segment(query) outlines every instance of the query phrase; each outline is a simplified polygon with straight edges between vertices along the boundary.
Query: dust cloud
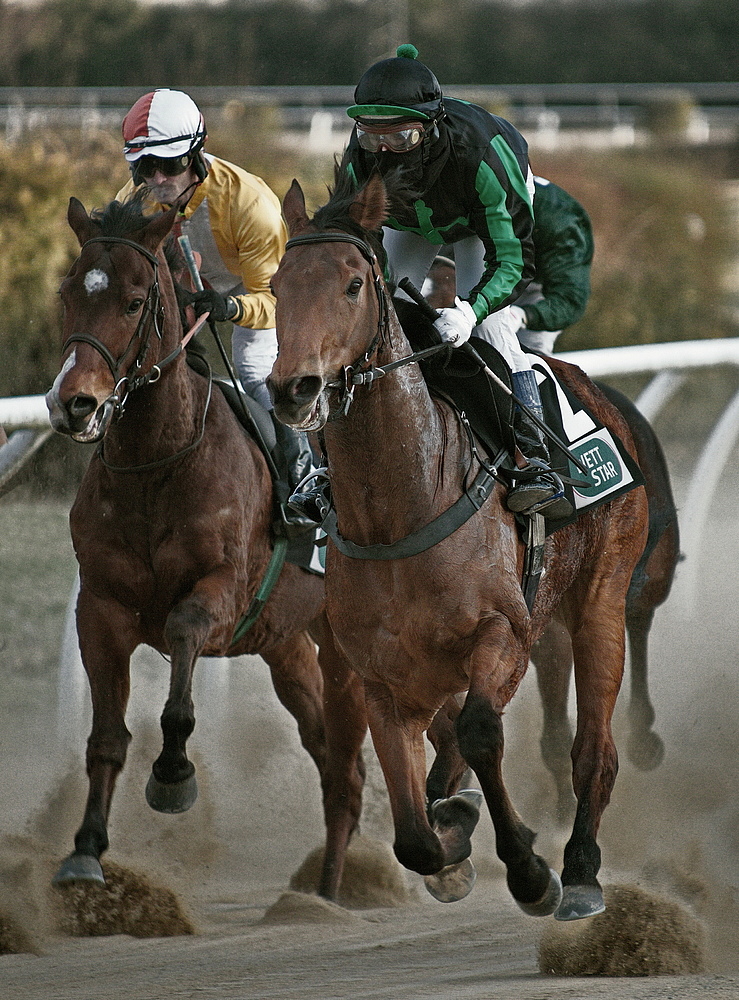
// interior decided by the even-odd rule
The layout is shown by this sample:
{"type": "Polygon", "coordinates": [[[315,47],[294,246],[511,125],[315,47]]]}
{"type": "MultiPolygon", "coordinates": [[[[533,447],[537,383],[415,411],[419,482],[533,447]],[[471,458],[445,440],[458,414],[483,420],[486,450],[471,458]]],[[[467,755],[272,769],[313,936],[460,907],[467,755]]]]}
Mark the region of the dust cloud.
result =
{"type": "MultiPolygon", "coordinates": [[[[193,975],[187,942],[202,941],[206,997],[426,997],[432,995],[478,998],[507,994],[507,1000],[534,996],[685,997],[705,995],[702,967],[711,978],[710,995],[739,997],[739,694],[736,554],[739,540],[733,489],[716,501],[699,559],[699,588],[685,587],[687,561],[681,565],[673,595],[657,613],[651,641],[650,685],[657,717],[655,728],[667,745],[664,763],[652,772],[640,772],[625,754],[627,673],[614,724],[622,766],[599,839],[603,854],[602,880],[610,903],[604,948],[614,957],[613,935],[621,928],[622,965],[582,965],[597,946],[571,946],[576,934],[596,935],[598,917],[573,930],[565,945],[552,921],[533,921],[520,914],[507,893],[489,819],[484,815],[472,840],[479,882],[470,897],[449,907],[429,899],[419,878],[398,868],[390,851],[392,831],[382,775],[367,743],[368,779],[362,826],[340,908],[312,896],[324,834],[318,773],[299,742],[295,723],[276,701],[265,664],[257,657],[201,661],[195,683],[196,728],[189,744],[199,783],[199,799],[188,813],[170,817],[151,812],[144,799],[144,785],[161,745],[158,718],[166,696],[169,667],[155,652],[140,649],[134,659],[128,727],[134,735],[126,767],[118,782],[110,820],[110,849],[103,859],[109,886],[83,895],[51,888],[51,877],[71,848],[85,803],[84,749],[90,722],[88,698],[78,662],[34,685],[28,716],[9,713],[0,720],[9,763],[0,812],[0,953],[10,978],[4,996],[43,1000],[46,995],[146,1000],[175,994],[158,990],[150,968],[122,939],[157,935],[159,961],[171,977],[193,975]],[[76,934],[107,934],[122,967],[106,993],[83,990],[81,964],[101,959],[81,950],[76,934]],[[616,918],[625,902],[634,914],[660,913],[675,933],[659,939],[660,958],[638,970],[639,941],[616,918]],[[670,974],[671,993],[658,993],[619,977],[670,974]],[[115,921],[111,899],[135,899],[139,920],[115,921]],[[324,972],[335,960],[354,976],[349,986],[324,972]],[[600,971],[580,993],[566,986],[600,971]],[[672,945],[685,964],[669,964],[672,945]],[[244,994],[244,982],[263,984],[244,994]],[[681,949],[677,931],[688,935],[681,949]]],[[[558,868],[568,833],[557,826],[554,788],[538,752],[541,716],[533,673],[529,674],[506,715],[506,776],[512,797],[527,824],[539,831],[537,849],[558,868]]]]}

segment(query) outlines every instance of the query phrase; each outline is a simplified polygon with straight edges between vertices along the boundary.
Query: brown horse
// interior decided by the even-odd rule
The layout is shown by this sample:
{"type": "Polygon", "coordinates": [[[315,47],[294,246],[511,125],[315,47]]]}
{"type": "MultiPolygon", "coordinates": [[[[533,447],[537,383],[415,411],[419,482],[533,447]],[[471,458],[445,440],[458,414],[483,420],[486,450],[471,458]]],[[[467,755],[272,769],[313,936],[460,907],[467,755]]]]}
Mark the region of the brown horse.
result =
{"type": "MultiPolygon", "coordinates": [[[[664,742],[652,728],[655,718],[648,687],[648,655],[649,635],[656,610],[669,596],[680,554],[678,519],[665,457],[654,431],[647,420],[627,397],[607,384],[596,382],[599,387],[627,421],[636,447],[637,460],[644,477],[649,506],[649,529],[646,547],[634,571],[626,599],[626,624],[630,656],[630,697],[628,709],[629,732],[626,747],[629,760],[642,771],[658,767],[664,756],[664,742]]],[[[568,715],[569,684],[572,666],[572,653],[567,629],[553,620],[532,648],[531,656],[542,701],[543,725],[541,740],[542,756],[555,781],[557,792],[557,814],[561,822],[570,821],[572,809],[570,750],[573,736],[568,715]]],[[[429,734],[439,757],[429,775],[428,797],[435,798],[450,794],[467,768],[456,751],[453,725],[460,706],[452,699],[435,720],[429,734]]],[[[442,255],[432,264],[424,290],[427,300],[436,309],[453,305],[456,286],[455,263],[442,255]]]]}
{"type": "Polygon", "coordinates": [[[69,516],[81,583],[76,612],[80,649],[92,694],[93,718],[87,753],[89,797],[73,853],[63,864],[55,880],[103,879],[99,858],[108,845],[107,822],[115,781],[125,761],[129,737],[124,718],[130,687],[130,657],[138,645],[146,643],[170,658],[170,690],[161,718],[164,745],[146,788],[149,805],[165,813],[187,810],[197,794],[193,766],[185,753],[195,721],[190,689],[197,657],[258,653],[267,661],[278,697],[297,720],[301,739],[321,773],[328,847],[319,891],[335,898],[347,842],[359,819],[363,775],[359,750],[366,728],[361,685],[334,646],[324,611],[323,579],[286,562],[260,616],[239,642],[231,643],[235,630],[263,580],[271,558],[272,482],[263,453],[242,429],[221,392],[186,364],[176,288],[162,247],[174,223],[175,210],[146,219],[137,203],[116,203],[90,218],[80,202],[71,198],[68,217],[82,250],[60,288],[64,306],[62,368],[47,398],[53,427],[77,441],[99,441],[69,516]]]}
{"type": "MultiPolygon", "coordinates": [[[[351,558],[338,549],[339,536],[358,546],[390,546],[427,525],[459,499],[480,466],[454,409],[431,396],[416,364],[394,367],[368,389],[358,383],[370,368],[391,365],[411,353],[382,279],[374,236],[391,210],[384,182],[376,175],[358,193],[340,179],[330,202],[309,220],[300,186],[294,182],[283,203],[292,240],[272,281],[277,295],[278,357],[269,380],[277,415],[288,424],[308,430],[323,428],[339,534],[328,544],[326,586],[328,617],[338,643],[364,682],[370,728],[387,783],[394,820],[396,857],[407,867],[428,876],[461,863],[470,855],[474,810],[465,796],[454,796],[426,810],[424,734],[448,697],[467,691],[455,728],[461,754],[479,779],[496,831],[497,853],[506,866],[509,889],[526,912],[574,920],[603,910],[597,832],[616,777],[617,757],[610,721],[623,673],[625,595],[647,537],[647,500],[642,486],[624,494],[554,533],[546,542],[545,573],[530,615],[520,587],[524,549],[500,484],[475,516],[441,541],[406,558],[351,558]],[[554,613],[566,624],[573,646],[578,702],[577,732],[572,750],[574,787],[578,800],[574,829],[565,850],[562,900],[558,878],[532,848],[534,837],[513,808],[502,779],[503,713],[527,669],[530,649],[554,613]]],[[[579,369],[555,363],[556,374],[634,451],[628,428],[620,415],[579,369]]]]}

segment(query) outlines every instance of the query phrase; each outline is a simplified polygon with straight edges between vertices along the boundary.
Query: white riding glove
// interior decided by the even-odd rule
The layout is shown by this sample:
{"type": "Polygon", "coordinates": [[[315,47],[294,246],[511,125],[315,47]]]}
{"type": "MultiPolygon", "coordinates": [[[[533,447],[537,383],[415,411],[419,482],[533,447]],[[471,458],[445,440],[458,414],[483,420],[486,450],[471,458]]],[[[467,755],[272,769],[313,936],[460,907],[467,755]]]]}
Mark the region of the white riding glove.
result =
{"type": "Polygon", "coordinates": [[[469,302],[455,296],[455,306],[441,309],[438,317],[434,322],[434,326],[443,341],[449,343],[455,347],[463,345],[469,338],[474,327],[478,325],[478,321],[469,302]]]}

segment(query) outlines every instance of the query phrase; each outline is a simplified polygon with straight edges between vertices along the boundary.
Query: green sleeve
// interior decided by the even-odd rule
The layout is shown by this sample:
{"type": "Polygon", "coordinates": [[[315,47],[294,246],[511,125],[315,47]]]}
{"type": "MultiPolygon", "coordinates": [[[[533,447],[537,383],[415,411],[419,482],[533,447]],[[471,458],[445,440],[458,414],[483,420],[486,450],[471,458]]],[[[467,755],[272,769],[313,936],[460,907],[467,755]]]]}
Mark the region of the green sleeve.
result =
{"type": "Polygon", "coordinates": [[[474,230],[482,241],[485,249],[485,268],[481,280],[470,293],[469,300],[479,322],[491,313],[515,301],[531,280],[534,272],[533,223],[533,211],[526,181],[517,158],[500,134],[492,140],[488,151],[478,167],[475,183],[478,203],[472,219],[474,230]]]}
{"type": "Polygon", "coordinates": [[[540,301],[523,307],[527,318],[527,328],[533,331],[546,330],[561,330],[575,323],[584,313],[590,294],[590,273],[594,247],[590,220],[584,208],[563,190],[552,183],[541,187],[537,184],[534,205],[536,220],[534,229],[536,282],[541,285],[544,298],[540,301]]]}

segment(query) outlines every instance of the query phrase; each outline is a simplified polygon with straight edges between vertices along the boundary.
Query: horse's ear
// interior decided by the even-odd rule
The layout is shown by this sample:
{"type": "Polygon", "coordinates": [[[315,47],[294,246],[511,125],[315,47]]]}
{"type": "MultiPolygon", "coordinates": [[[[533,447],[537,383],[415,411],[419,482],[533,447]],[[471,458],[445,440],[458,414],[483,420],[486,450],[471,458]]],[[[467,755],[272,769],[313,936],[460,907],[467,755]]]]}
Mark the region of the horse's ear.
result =
{"type": "Polygon", "coordinates": [[[357,194],[349,210],[350,218],[364,230],[368,232],[377,232],[389,215],[390,207],[386,188],[380,173],[375,171],[365,185],[357,194]]]}
{"type": "Polygon", "coordinates": [[[283,203],[283,210],[290,235],[293,235],[307,226],[309,221],[306,211],[305,200],[301,186],[297,180],[293,179],[291,186],[284,198],[283,203]]]}
{"type": "Polygon", "coordinates": [[[155,254],[158,248],[168,235],[173,227],[175,219],[179,210],[177,205],[173,205],[170,209],[154,216],[141,233],[139,237],[141,245],[148,249],[151,253],[155,254]]]}
{"type": "Polygon", "coordinates": [[[95,225],[88,215],[87,211],[81,201],[74,197],[71,197],[69,203],[67,217],[70,226],[74,232],[81,246],[96,233],[95,225]]]}

